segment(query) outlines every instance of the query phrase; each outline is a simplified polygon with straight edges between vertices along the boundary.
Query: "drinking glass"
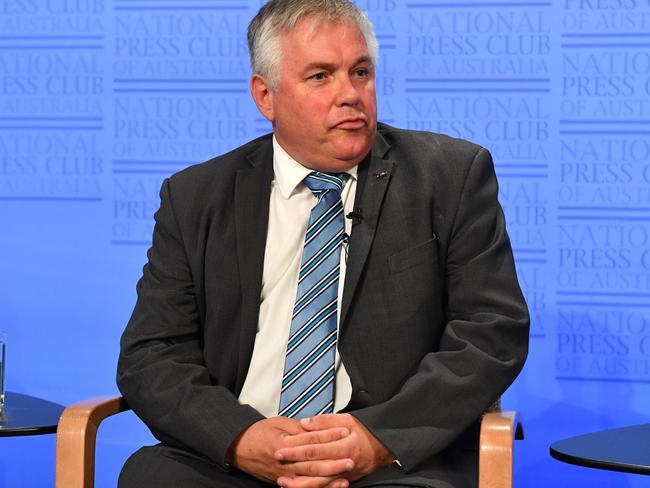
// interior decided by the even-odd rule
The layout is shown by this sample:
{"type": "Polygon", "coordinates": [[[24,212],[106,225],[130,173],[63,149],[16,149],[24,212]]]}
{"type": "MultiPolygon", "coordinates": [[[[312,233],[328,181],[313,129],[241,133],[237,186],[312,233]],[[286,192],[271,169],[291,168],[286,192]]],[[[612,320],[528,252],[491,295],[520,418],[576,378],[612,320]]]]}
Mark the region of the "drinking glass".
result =
{"type": "Polygon", "coordinates": [[[4,412],[5,396],[5,388],[4,383],[6,364],[6,335],[0,330],[0,417],[2,417],[4,412]]]}

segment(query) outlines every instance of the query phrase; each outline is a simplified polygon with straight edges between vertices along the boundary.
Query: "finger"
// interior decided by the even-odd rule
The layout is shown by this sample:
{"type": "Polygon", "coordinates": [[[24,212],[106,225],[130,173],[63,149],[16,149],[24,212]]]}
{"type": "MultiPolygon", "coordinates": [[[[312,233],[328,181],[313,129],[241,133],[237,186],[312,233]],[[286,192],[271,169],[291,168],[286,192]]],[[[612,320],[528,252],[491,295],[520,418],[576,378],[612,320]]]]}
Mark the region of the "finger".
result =
{"type": "Polygon", "coordinates": [[[271,417],[273,418],[267,419],[273,426],[283,433],[287,435],[293,435],[298,434],[304,432],[304,429],[298,420],[296,419],[285,417],[271,417]]]}
{"type": "Polygon", "coordinates": [[[348,458],[343,459],[311,461],[306,461],[294,463],[285,466],[288,474],[293,477],[326,477],[341,476],[351,471],[354,467],[354,462],[348,458]]]}
{"type": "Polygon", "coordinates": [[[280,487],[287,488],[319,488],[327,486],[333,482],[335,478],[315,477],[279,477],[276,482],[280,487]]]}
{"type": "Polygon", "coordinates": [[[320,430],[338,427],[350,427],[349,415],[345,414],[325,414],[312,417],[304,418],[300,420],[301,426],[306,430],[311,431],[320,430]]]}
{"type": "Polygon", "coordinates": [[[326,484],[325,488],[348,488],[350,484],[348,480],[344,479],[338,479],[331,482],[327,485],[326,484]]]}
{"type": "Polygon", "coordinates": [[[300,476],[291,478],[282,476],[276,482],[280,487],[287,488],[349,488],[349,483],[347,480],[328,477],[312,477],[300,476]]]}
{"type": "Polygon", "coordinates": [[[349,457],[351,445],[344,439],[328,443],[318,444],[311,444],[278,449],[274,454],[276,460],[288,462],[298,462],[316,460],[340,459],[349,457]]]}
{"type": "Polygon", "coordinates": [[[327,429],[293,435],[288,435],[283,437],[283,447],[291,447],[326,443],[336,441],[345,438],[350,434],[350,430],[345,427],[335,427],[337,428],[327,429]]]}

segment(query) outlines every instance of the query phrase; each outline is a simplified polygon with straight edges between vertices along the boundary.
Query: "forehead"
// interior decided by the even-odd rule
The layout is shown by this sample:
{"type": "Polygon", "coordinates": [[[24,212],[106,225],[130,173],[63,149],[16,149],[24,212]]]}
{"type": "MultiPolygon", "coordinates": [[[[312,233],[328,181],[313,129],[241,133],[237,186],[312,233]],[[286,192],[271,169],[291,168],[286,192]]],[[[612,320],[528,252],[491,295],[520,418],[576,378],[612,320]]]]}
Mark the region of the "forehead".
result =
{"type": "Polygon", "coordinates": [[[357,25],[351,20],[331,21],[314,17],[307,17],[296,24],[295,28],[283,32],[280,37],[282,53],[282,58],[296,62],[312,62],[327,58],[339,56],[343,58],[348,57],[357,58],[368,55],[368,49],[363,34],[357,25]]]}

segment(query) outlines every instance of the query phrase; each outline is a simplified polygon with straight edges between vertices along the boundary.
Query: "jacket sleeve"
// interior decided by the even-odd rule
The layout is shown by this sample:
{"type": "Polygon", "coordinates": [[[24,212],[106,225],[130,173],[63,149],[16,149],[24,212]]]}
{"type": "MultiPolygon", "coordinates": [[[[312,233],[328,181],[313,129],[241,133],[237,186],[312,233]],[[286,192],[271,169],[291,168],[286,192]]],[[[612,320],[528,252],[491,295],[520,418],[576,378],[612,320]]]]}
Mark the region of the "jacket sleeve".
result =
{"type": "Polygon", "coordinates": [[[198,310],[192,274],[187,259],[185,246],[175,215],[169,180],[164,180],[160,193],[161,205],[156,214],[152,246],[148,252],[148,262],[137,285],[137,303],[122,337],[117,374],[117,384],[128,404],[150,429],[156,438],[167,444],[192,450],[224,468],[227,449],[240,432],[263,416],[251,407],[239,404],[237,398],[226,388],[213,384],[203,359],[203,324],[198,310]]]}
{"type": "Polygon", "coordinates": [[[506,232],[504,216],[497,199],[498,186],[490,154],[486,149],[479,149],[467,171],[450,235],[445,266],[445,304],[446,322],[438,350],[425,355],[414,372],[393,397],[382,403],[350,412],[396,455],[406,472],[411,471],[421,463],[446,448],[502,394],[519,373],[527,356],[529,324],[528,311],[518,283],[510,243],[506,232]]]}

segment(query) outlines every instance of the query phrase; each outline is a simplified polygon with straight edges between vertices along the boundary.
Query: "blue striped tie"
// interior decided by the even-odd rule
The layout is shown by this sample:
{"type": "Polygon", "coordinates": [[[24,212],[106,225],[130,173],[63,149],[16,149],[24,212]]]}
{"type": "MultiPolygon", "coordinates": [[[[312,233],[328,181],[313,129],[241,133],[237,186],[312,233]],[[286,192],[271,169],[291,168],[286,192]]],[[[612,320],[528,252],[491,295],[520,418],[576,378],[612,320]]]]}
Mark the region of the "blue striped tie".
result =
{"type": "Polygon", "coordinates": [[[312,172],[303,180],[317,198],[317,203],[312,209],[307,229],[298,280],[298,284],[286,354],[279,409],[279,415],[300,418],[333,412],[334,398],[334,369],[337,335],[337,304],[341,247],[344,233],[344,219],[341,193],[347,173],[331,174],[312,172]]]}

